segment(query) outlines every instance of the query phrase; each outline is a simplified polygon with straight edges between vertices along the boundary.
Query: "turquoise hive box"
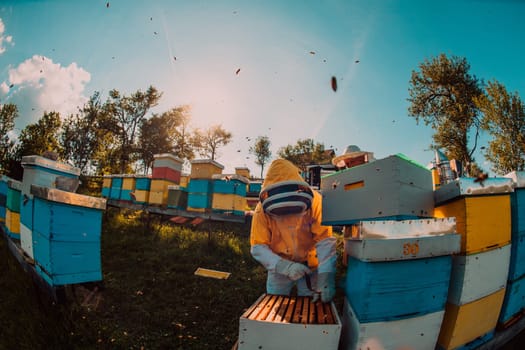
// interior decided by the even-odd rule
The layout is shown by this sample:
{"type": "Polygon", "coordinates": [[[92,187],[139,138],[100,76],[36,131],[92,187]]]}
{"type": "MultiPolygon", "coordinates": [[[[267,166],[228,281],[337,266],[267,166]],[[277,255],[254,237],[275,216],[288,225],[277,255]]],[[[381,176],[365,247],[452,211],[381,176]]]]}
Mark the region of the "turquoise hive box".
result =
{"type": "Polygon", "coordinates": [[[102,279],[101,264],[101,230],[102,214],[106,207],[106,199],[88,196],[50,188],[32,185],[31,193],[34,197],[33,249],[36,268],[38,273],[52,286],[98,281],[102,279]]]}

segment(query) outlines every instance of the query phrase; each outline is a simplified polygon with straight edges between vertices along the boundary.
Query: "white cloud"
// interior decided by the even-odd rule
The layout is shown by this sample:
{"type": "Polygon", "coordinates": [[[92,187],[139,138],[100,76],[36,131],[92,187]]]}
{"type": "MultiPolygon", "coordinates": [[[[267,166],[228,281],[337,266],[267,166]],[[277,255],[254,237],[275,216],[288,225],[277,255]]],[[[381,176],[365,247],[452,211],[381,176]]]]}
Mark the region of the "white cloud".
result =
{"type": "Polygon", "coordinates": [[[4,44],[5,43],[9,44],[14,45],[14,43],[11,35],[4,35],[5,30],[5,26],[1,18],[0,19],[0,54],[1,54],[6,51],[6,48],[4,44]]]}
{"type": "Polygon", "coordinates": [[[76,113],[81,106],[88,100],[83,94],[85,86],[91,79],[90,73],[73,63],[66,67],[59,64],[44,56],[35,55],[21,63],[18,67],[10,69],[8,73],[8,82],[0,83],[0,94],[8,95],[6,100],[17,105],[19,110],[19,116],[15,121],[17,128],[22,129],[28,124],[36,122],[45,112],[57,111],[63,118],[72,113],[76,113]]]}

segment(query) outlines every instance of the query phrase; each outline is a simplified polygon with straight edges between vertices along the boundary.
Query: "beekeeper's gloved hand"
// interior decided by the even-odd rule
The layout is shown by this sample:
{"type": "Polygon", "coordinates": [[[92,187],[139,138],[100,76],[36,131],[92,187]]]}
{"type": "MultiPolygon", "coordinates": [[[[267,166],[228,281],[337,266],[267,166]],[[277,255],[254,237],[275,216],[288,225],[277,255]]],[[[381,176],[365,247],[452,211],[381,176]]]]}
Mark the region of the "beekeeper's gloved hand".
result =
{"type": "Polygon", "coordinates": [[[275,267],[275,271],[280,274],[287,276],[290,280],[295,281],[299,280],[301,278],[306,274],[310,274],[311,272],[309,268],[305,264],[293,262],[285,259],[280,259],[277,263],[275,267]]]}
{"type": "Polygon", "coordinates": [[[324,272],[318,274],[317,278],[317,282],[316,291],[319,293],[315,293],[313,297],[313,302],[317,302],[320,298],[323,303],[327,303],[331,301],[335,295],[335,272],[324,272]]]}

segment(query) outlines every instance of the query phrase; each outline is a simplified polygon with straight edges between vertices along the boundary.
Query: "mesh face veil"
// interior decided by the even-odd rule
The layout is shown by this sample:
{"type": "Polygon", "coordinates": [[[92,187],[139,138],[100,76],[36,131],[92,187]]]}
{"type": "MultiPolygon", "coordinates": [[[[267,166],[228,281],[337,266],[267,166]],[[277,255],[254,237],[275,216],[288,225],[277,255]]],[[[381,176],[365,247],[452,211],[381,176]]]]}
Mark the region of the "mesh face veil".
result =
{"type": "Polygon", "coordinates": [[[260,194],[260,200],[265,213],[276,216],[283,216],[287,215],[300,214],[305,212],[312,207],[313,193],[309,186],[303,181],[290,180],[280,182],[267,186],[260,194]]]}

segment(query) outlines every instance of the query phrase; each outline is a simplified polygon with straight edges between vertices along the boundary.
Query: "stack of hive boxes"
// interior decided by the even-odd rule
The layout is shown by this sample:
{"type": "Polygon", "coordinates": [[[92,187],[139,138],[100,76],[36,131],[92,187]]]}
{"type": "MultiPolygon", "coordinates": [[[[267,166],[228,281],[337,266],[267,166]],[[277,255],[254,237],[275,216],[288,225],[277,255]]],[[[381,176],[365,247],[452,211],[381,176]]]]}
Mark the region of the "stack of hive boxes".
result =
{"type": "Polygon", "coordinates": [[[233,215],[243,216],[247,207],[246,192],[249,181],[246,177],[240,175],[234,174],[227,175],[223,174],[216,174],[211,177],[213,181],[212,186],[213,191],[212,198],[212,212],[233,215]]]}
{"type": "Polygon", "coordinates": [[[6,214],[7,192],[8,187],[7,185],[8,177],[4,175],[0,175],[0,226],[4,227],[5,226],[6,214]]]}
{"type": "Polygon", "coordinates": [[[122,175],[122,187],[120,193],[119,200],[127,202],[132,202],[135,188],[135,181],[136,183],[135,175],[131,174],[124,174],[126,175],[122,175]]]}
{"type": "Polygon", "coordinates": [[[437,189],[434,194],[435,200],[435,217],[456,217],[457,231],[461,236],[461,251],[453,260],[451,281],[445,314],[438,341],[439,346],[444,349],[454,349],[461,346],[471,348],[483,343],[492,338],[498,319],[504,298],[510,258],[511,226],[510,194],[513,190],[512,180],[504,178],[491,178],[479,183],[471,178],[459,178],[437,189]]]}
{"type": "Polygon", "coordinates": [[[148,203],[152,205],[167,206],[168,200],[168,186],[173,185],[178,185],[180,182],[182,165],[183,161],[179,158],[171,154],[165,153],[163,154],[158,154],[154,155],[154,159],[153,166],[148,203]]]}
{"type": "Polygon", "coordinates": [[[213,175],[221,175],[224,166],[211,159],[199,159],[191,161],[191,168],[190,179],[188,185],[188,196],[187,211],[206,212],[211,210],[213,187],[213,175]]]}
{"type": "Polygon", "coordinates": [[[21,246],[24,251],[29,257],[34,258],[33,253],[33,223],[40,218],[34,213],[34,207],[33,196],[31,192],[31,186],[35,185],[75,192],[79,183],[80,169],[67,164],[43,157],[35,155],[22,157],[23,176],[21,192],[20,217],[20,234],[21,246]]]}
{"type": "Polygon", "coordinates": [[[20,239],[20,205],[21,191],[22,183],[16,180],[12,179],[7,179],[6,211],[6,224],[5,222],[6,232],[10,238],[20,239]]]}
{"type": "Polygon", "coordinates": [[[262,180],[251,180],[248,185],[246,197],[247,199],[247,205],[251,210],[255,209],[256,206],[259,201],[259,196],[262,186],[262,180]]]}
{"type": "Polygon", "coordinates": [[[135,175],[135,185],[133,193],[134,197],[133,198],[134,203],[141,204],[147,204],[149,200],[149,195],[151,183],[151,177],[147,175],[135,175]]]}
{"type": "Polygon", "coordinates": [[[514,184],[514,192],[510,193],[511,203],[511,256],[505,296],[498,323],[501,327],[505,327],[511,324],[522,316],[525,306],[525,172],[521,171],[514,171],[504,176],[512,179],[514,184]]]}
{"type": "Polygon", "coordinates": [[[433,218],[433,185],[430,171],[401,155],[395,155],[321,177],[321,190],[323,197],[323,225],[345,225],[345,253],[348,258],[348,267],[346,275],[341,349],[378,348],[400,348],[431,349],[435,347],[444,313],[450,278],[452,255],[459,251],[459,236],[455,232],[455,222],[454,218],[439,219],[433,218]]]}

